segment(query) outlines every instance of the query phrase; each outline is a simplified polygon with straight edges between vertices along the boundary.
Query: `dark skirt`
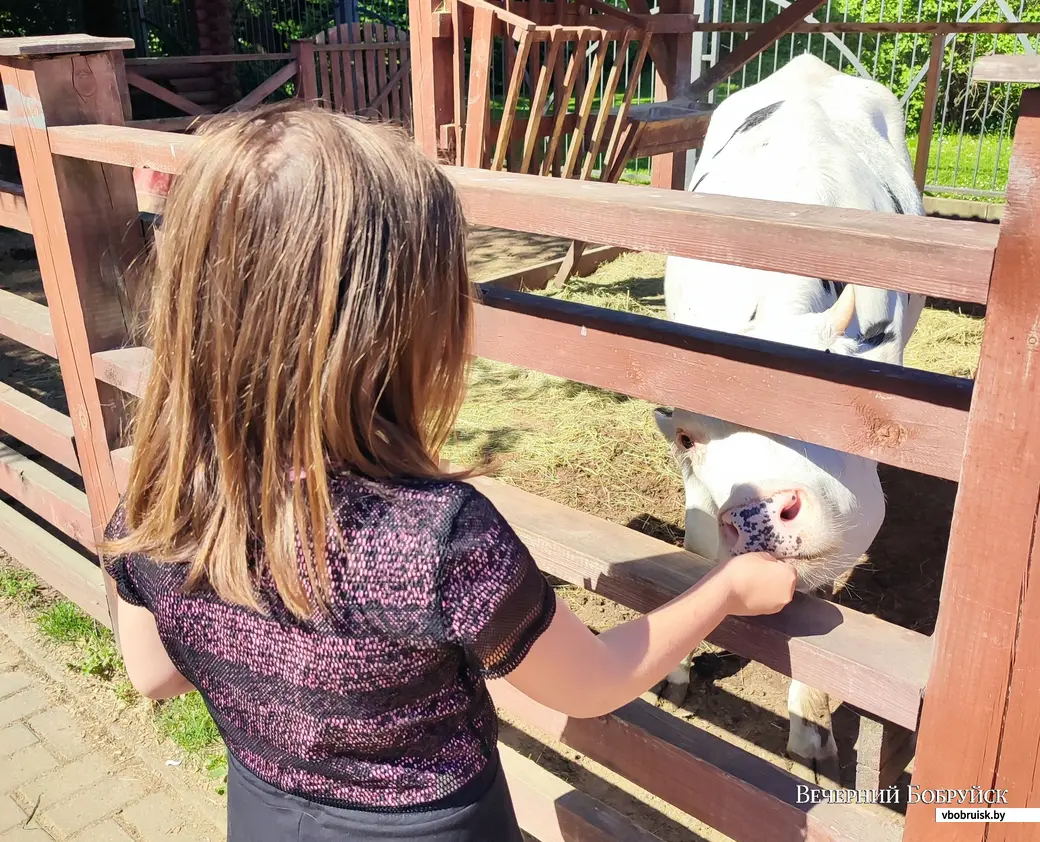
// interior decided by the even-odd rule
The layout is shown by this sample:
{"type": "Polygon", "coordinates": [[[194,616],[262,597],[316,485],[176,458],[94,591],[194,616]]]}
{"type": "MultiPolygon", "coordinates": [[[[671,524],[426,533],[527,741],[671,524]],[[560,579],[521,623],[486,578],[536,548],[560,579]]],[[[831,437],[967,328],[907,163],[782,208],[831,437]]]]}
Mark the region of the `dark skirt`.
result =
{"type": "Polygon", "coordinates": [[[228,786],[228,842],[389,842],[393,840],[413,840],[417,842],[521,842],[522,839],[501,765],[488,789],[474,803],[423,812],[383,813],[329,807],[286,793],[260,780],[229,754],[228,786]]]}

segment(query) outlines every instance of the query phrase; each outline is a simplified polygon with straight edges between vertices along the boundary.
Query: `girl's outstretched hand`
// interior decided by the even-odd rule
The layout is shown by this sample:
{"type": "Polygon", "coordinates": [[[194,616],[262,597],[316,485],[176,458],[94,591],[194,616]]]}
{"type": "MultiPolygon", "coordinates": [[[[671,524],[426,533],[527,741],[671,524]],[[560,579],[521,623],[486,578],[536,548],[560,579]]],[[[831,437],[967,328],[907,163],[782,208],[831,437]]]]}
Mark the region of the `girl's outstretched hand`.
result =
{"type": "Polygon", "coordinates": [[[724,563],[715,575],[721,578],[725,584],[728,594],[725,613],[738,616],[749,616],[773,614],[778,612],[792,600],[797,583],[797,573],[793,567],[762,551],[737,556],[724,563]]]}

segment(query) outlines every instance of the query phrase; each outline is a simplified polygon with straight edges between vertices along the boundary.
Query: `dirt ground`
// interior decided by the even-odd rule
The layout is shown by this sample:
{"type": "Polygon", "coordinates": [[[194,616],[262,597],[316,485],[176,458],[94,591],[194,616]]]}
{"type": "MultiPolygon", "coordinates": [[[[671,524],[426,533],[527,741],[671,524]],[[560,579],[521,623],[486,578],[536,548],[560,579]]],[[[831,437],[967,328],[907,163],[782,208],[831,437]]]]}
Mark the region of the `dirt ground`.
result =
{"type": "MultiPolygon", "coordinates": [[[[888,500],[888,515],[867,564],[856,570],[838,600],[853,608],[930,635],[935,623],[948,532],[956,487],[954,483],[881,466],[881,478],[888,500]]],[[[786,703],[788,679],[758,664],[706,645],[697,656],[690,695],[681,710],[660,702],[681,718],[802,775],[783,754],[787,735],[786,703]]],[[[702,839],[720,842],[726,838],[567,748],[515,727],[504,727],[503,739],[564,779],[628,815],[666,842],[691,842],[702,839]]],[[[563,255],[568,243],[546,238],[478,228],[471,234],[471,268],[476,281],[563,255]]],[[[56,364],[8,340],[0,340],[0,381],[25,391],[59,410],[66,410],[56,364]]],[[[0,230],[0,288],[43,300],[31,239],[0,230]]],[[[601,631],[629,618],[632,613],[592,593],[562,585],[559,591],[590,626],[601,631]]],[[[682,544],[675,520],[647,513],[630,524],[649,533],[682,544]]],[[[662,296],[659,277],[626,280],[626,294],[657,301],[662,296]]],[[[662,506],[677,513],[681,510],[680,485],[675,477],[659,482],[662,506]]],[[[852,714],[835,715],[840,747],[847,758],[855,723],[852,714]]]]}

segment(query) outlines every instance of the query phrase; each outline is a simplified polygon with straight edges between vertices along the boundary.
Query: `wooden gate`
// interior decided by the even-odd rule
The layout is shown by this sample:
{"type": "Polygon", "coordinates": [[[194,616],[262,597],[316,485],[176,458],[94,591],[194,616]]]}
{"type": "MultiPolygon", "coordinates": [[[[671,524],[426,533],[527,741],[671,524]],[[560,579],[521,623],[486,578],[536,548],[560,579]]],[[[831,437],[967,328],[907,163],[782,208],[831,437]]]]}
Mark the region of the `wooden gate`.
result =
{"type": "Polygon", "coordinates": [[[313,41],[300,44],[300,74],[303,97],[320,101],[324,106],[352,114],[395,122],[407,127],[411,127],[411,70],[408,32],[378,23],[355,23],[338,26],[319,36],[313,41]]]}

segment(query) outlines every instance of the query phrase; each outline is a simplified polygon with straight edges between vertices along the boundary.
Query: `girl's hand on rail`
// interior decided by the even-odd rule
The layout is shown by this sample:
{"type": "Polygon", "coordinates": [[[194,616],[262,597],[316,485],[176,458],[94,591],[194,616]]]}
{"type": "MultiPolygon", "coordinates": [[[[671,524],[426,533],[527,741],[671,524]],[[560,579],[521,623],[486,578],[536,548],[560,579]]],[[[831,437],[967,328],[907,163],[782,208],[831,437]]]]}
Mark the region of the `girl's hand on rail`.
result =
{"type": "Polygon", "coordinates": [[[797,583],[797,574],[793,567],[766,553],[756,552],[737,556],[722,565],[716,574],[725,582],[729,595],[726,606],[726,614],[741,616],[765,615],[777,613],[792,600],[797,583]]]}

